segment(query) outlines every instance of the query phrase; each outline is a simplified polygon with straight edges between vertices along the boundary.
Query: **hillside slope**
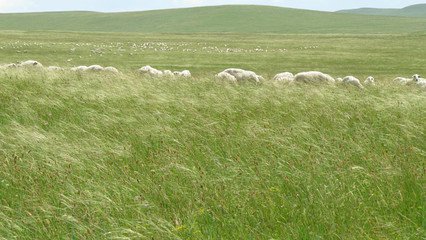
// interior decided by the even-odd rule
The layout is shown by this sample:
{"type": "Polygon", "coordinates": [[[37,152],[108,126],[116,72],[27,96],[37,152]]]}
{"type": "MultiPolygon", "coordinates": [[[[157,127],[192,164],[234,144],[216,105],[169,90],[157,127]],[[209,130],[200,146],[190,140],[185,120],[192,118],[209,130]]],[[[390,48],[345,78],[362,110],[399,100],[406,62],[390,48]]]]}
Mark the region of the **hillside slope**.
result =
{"type": "Polygon", "coordinates": [[[375,16],[361,16],[353,14],[345,14],[303,10],[264,6],[238,5],[240,6],[224,6],[148,11],[142,12],[112,13],[80,12],[27,13],[15,14],[0,14],[0,30],[25,30],[88,31],[114,32],[176,33],[219,32],[252,33],[407,33],[425,31],[426,19],[420,18],[406,18],[375,16]]]}
{"type": "Polygon", "coordinates": [[[426,18],[426,4],[418,4],[399,9],[390,9],[370,8],[366,8],[354,9],[338,11],[340,13],[350,13],[354,14],[371,15],[390,16],[411,17],[417,17],[426,18]]]}

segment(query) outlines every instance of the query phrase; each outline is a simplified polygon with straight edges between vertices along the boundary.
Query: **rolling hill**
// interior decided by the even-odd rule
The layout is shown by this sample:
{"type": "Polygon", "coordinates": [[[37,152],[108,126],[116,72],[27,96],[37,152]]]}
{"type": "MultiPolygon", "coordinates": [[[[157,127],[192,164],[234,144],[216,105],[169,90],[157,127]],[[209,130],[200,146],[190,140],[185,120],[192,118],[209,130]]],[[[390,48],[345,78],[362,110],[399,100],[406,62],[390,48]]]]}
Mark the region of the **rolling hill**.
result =
{"type": "Polygon", "coordinates": [[[426,32],[426,19],[420,18],[406,18],[382,16],[362,16],[355,14],[337,13],[303,10],[277,7],[246,5],[228,5],[226,6],[204,7],[136,12],[112,13],[86,12],[58,12],[36,13],[0,14],[0,30],[11,30],[34,31],[42,30],[67,31],[128,32],[157,33],[179,33],[220,32],[247,33],[287,33],[291,34],[310,33],[352,33],[356,34],[369,33],[403,33],[426,32]]]}
{"type": "Polygon", "coordinates": [[[399,9],[390,9],[370,8],[366,8],[354,9],[337,11],[340,13],[350,13],[354,14],[371,15],[390,16],[411,17],[419,17],[426,18],[426,4],[418,4],[399,9]]]}

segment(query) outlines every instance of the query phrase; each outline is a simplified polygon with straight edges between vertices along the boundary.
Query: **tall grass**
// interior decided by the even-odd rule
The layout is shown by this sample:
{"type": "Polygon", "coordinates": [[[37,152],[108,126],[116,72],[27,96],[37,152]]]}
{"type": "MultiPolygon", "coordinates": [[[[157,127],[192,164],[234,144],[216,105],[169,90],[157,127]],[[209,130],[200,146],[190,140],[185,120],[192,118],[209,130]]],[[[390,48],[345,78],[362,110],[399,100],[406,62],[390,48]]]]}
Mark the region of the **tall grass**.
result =
{"type": "Polygon", "coordinates": [[[64,73],[48,73],[41,71],[11,70],[0,73],[0,238],[15,239],[420,239],[425,236],[424,223],[426,138],[425,133],[426,93],[417,88],[382,82],[363,91],[351,87],[294,85],[276,84],[268,81],[261,85],[247,84],[234,85],[207,78],[183,80],[150,79],[135,75],[107,75],[64,73]]]}

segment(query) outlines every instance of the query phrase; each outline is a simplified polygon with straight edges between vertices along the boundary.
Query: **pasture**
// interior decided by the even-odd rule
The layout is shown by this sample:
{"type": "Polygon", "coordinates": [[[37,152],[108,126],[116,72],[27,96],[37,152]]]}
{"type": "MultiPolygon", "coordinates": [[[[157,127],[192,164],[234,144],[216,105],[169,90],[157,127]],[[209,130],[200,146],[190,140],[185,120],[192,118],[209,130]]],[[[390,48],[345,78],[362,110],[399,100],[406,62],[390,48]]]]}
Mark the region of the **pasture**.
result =
{"type": "Polygon", "coordinates": [[[56,72],[19,69],[0,70],[0,239],[422,239],[425,235],[425,220],[426,92],[418,87],[393,84],[392,79],[397,76],[425,75],[426,34],[376,35],[326,34],[294,35],[264,34],[176,34],[29,32],[9,31],[0,33],[0,64],[33,59],[45,64],[66,67],[96,64],[117,67],[123,74],[56,72]],[[297,72],[309,70],[320,70],[335,77],[353,75],[363,79],[372,74],[377,80],[377,86],[368,87],[363,91],[350,86],[278,84],[268,80],[259,85],[250,83],[232,84],[215,80],[213,75],[229,67],[239,67],[255,71],[268,79],[283,71],[297,72]],[[145,64],[161,69],[190,70],[195,78],[182,80],[152,79],[137,74],[136,70],[145,64]]]}
{"type": "MultiPolygon", "coordinates": [[[[300,34],[334,34],[338,33],[353,34],[378,34],[425,33],[426,18],[417,17],[379,16],[325,12],[277,7],[252,5],[227,5],[223,6],[214,6],[191,8],[158,10],[137,12],[126,12],[108,13],[79,11],[65,12],[18,13],[0,14],[0,30],[43,31],[75,31],[98,32],[124,32],[147,33],[242,33],[250,34],[255,33],[300,34]]],[[[426,8],[422,5],[416,5],[401,12],[401,16],[426,16],[426,8]]]]}

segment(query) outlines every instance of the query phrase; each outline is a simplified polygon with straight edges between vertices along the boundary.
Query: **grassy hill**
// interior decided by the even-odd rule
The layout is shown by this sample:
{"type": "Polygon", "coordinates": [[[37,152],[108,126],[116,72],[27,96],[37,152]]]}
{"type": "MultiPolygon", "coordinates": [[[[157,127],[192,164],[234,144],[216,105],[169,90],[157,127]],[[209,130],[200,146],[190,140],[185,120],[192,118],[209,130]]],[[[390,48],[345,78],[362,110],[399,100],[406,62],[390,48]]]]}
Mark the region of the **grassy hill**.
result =
{"type": "Polygon", "coordinates": [[[115,32],[176,33],[221,32],[248,33],[372,33],[407,33],[425,31],[426,19],[416,18],[404,18],[380,16],[363,16],[348,14],[313,11],[265,6],[239,5],[241,6],[225,6],[205,7],[137,12],[114,13],[80,12],[25,13],[17,14],[0,14],[0,30],[25,30],[90,31],[115,32]]]}
{"type": "Polygon", "coordinates": [[[370,8],[366,8],[354,9],[338,11],[338,12],[343,13],[361,14],[366,15],[371,15],[390,16],[411,17],[417,17],[426,18],[426,4],[418,4],[399,9],[390,9],[370,8]]]}

